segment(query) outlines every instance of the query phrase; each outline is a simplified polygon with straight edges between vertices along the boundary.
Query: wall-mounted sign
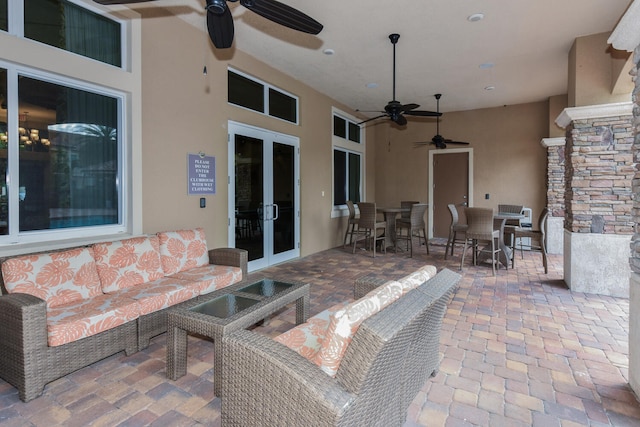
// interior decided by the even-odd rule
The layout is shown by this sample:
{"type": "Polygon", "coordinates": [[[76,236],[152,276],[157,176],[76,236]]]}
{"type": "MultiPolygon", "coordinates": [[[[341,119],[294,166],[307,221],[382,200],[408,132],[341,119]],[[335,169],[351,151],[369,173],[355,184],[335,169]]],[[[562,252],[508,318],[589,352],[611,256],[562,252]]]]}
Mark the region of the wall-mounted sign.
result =
{"type": "Polygon", "coordinates": [[[206,156],[202,153],[198,154],[188,154],[188,195],[200,195],[215,194],[215,157],[211,156],[206,156]]]}

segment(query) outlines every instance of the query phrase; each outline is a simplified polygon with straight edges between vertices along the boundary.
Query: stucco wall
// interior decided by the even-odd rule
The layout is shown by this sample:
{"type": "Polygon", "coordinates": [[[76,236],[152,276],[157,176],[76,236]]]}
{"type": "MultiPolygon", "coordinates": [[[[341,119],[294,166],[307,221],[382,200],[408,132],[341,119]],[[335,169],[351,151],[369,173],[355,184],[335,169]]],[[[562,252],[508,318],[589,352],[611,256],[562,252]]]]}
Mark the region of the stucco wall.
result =
{"type": "MultiPolygon", "coordinates": [[[[474,183],[473,187],[475,206],[497,208],[498,203],[521,204],[532,208],[536,217],[546,204],[546,149],[540,145],[540,140],[548,134],[548,102],[540,102],[458,112],[447,112],[441,117],[440,132],[447,139],[470,142],[474,152],[474,183]],[[484,198],[486,193],[490,194],[489,201],[484,198]]],[[[377,170],[376,202],[388,205],[397,205],[402,200],[428,200],[428,151],[436,149],[434,145],[414,146],[415,141],[429,141],[436,133],[435,119],[412,120],[403,130],[392,127],[376,132],[377,170]]],[[[458,144],[449,148],[461,148],[458,144]]]]}
{"type": "MultiPolygon", "coordinates": [[[[301,256],[342,244],[344,218],[332,219],[332,152],[331,148],[332,106],[351,111],[307,86],[235,49],[220,51],[212,49],[206,34],[176,18],[164,16],[160,9],[147,9],[142,20],[143,41],[142,58],[143,76],[142,187],[144,233],[197,225],[204,226],[210,247],[227,245],[228,202],[227,197],[228,156],[227,121],[232,120],[300,138],[301,198],[301,256]],[[252,75],[299,97],[300,113],[300,126],[227,104],[227,66],[252,75]],[[216,195],[206,196],[207,208],[199,208],[199,197],[187,195],[186,154],[201,152],[216,157],[216,195]],[[201,73],[206,62],[208,74],[201,73]]],[[[374,173],[375,145],[367,146],[366,191],[371,195],[375,190],[374,173]]],[[[366,133],[372,137],[376,132],[372,130],[366,133]]]]}

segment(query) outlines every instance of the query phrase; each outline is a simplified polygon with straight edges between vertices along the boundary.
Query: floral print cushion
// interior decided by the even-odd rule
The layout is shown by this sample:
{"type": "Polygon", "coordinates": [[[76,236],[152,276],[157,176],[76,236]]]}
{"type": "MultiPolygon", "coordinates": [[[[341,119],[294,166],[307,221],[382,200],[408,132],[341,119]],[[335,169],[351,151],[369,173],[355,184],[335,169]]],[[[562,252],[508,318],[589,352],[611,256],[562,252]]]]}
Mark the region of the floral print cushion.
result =
{"type": "Polygon", "coordinates": [[[64,251],[20,256],[5,260],[2,264],[2,275],[8,293],[26,293],[43,299],[49,308],[89,299],[102,294],[92,248],[77,248],[64,251]]]}
{"type": "Polygon", "coordinates": [[[47,309],[47,329],[49,346],[58,346],[91,336],[133,320],[139,317],[138,303],[134,300],[114,295],[101,294],[90,299],[73,302],[68,304],[47,309]]]}
{"type": "Polygon", "coordinates": [[[205,234],[203,228],[196,228],[196,229],[165,232],[158,233],[162,266],[166,275],[170,275],[193,268],[203,266],[209,264],[208,252],[205,234]]]}
{"type": "Polygon", "coordinates": [[[331,377],[335,376],[347,348],[362,322],[399,298],[402,294],[403,287],[399,282],[391,281],[384,285],[371,291],[367,295],[339,310],[332,315],[326,334],[322,341],[320,349],[315,356],[312,361],[331,377]]]}
{"type": "Polygon", "coordinates": [[[193,268],[188,270],[176,273],[169,277],[188,281],[197,282],[200,295],[203,295],[238,282],[242,279],[242,268],[230,266],[208,264],[204,266],[193,268]]]}
{"type": "Polygon", "coordinates": [[[98,272],[102,286],[102,290],[106,293],[111,293],[126,288],[159,279],[164,276],[160,260],[158,236],[142,236],[111,242],[94,243],[93,247],[98,272]]]}
{"type": "Polygon", "coordinates": [[[403,294],[407,294],[406,293],[422,284],[436,275],[437,271],[436,267],[432,265],[426,265],[406,276],[398,280],[403,286],[403,294]]]}
{"type": "Polygon", "coordinates": [[[326,334],[329,324],[331,315],[346,306],[348,302],[343,302],[335,305],[330,308],[323,311],[312,317],[306,322],[295,327],[275,337],[274,340],[281,343],[295,351],[307,359],[312,361],[320,349],[323,339],[326,334]]]}
{"type": "Polygon", "coordinates": [[[118,296],[137,301],[140,316],[158,311],[198,296],[199,290],[197,284],[193,283],[185,282],[172,278],[165,277],[154,281],[125,289],[118,293],[118,296]]]}

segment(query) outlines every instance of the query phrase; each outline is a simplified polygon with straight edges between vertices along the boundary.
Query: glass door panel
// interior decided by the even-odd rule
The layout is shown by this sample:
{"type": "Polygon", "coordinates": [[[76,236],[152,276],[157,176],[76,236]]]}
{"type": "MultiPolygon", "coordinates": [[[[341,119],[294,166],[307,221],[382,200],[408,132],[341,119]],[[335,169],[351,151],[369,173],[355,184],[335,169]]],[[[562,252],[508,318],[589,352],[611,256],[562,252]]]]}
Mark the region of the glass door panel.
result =
{"type": "Polygon", "coordinates": [[[230,185],[229,194],[230,218],[229,245],[248,250],[249,270],[255,270],[299,256],[299,174],[298,139],[291,137],[248,126],[230,122],[229,127],[230,154],[229,169],[233,173],[229,180],[230,185]]]}

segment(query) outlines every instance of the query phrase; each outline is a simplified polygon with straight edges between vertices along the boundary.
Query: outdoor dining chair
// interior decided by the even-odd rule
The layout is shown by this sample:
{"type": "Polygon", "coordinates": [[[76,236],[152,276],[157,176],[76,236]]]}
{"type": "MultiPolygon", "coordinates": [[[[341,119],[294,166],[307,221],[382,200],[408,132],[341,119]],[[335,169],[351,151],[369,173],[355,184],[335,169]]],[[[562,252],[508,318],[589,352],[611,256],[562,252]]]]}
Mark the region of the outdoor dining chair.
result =
{"type": "Polygon", "coordinates": [[[478,256],[482,253],[489,253],[491,257],[492,271],[493,275],[496,275],[496,265],[498,262],[498,254],[502,251],[497,243],[500,237],[500,230],[494,230],[494,216],[493,209],[489,208],[472,208],[466,207],[465,211],[468,227],[465,233],[465,242],[460,267],[460,271],[463,268],[465,256],[470,243],[473,253],[473,264],[477,266],[478,256]],[[480,242],[486,243],[486,247],[481,249],[479,247],[480,242]]]}
{"type": "Polygon", "coordinates": [[[423,237],[428,255],[429,253],[429,249],[424,216],[429,204],[416,203],[411,205],[409,218],[397,218],[395,224],[396,228],[395,245],[395,251],[397,252],[398,240],[407,240],[407,248],[410,252],[410,257],[413,257],[413,246],[412,244],[414,233],[417,233],[418,238],[423,237]],[[403,233],[404,230],[407,234],[403,233]],[[420,234],[422,231],[422,236],[420,234]]]}
{"type": "Polygon", "coordinates": [[[349,211],[349,215],[346,229],[344,238],[343,247],[344,248],[346,244],[347,238],[348,236],[350,239],[350,246],[353,242],[353,238],[354,232],[358,226],[359,219],[356,215],[355,207],[353,202],[348,200],[346,203],[349,211]]]}
{"type": "Polygon", "coordinates": [[[448,239],[445,249],[444,259],[446,260],[450,248],[451,255],[453,256],[453,252],[455,243],[464,243],[464,238],[459,238],[458,233],[463,236],[469,225],[460,223],[459,216],[457,208],[454,204],[448,204],[448,208],[451,215],[451,221],[448,239]]]}
{"type": "MultiPolygon", "coordinates": [[[[385,237],[386,221],[378,221],[377,218],[376,204],[368,202],[359,202],[358,206],[360,213],[358,224],[358,228],[355,232],[355,234],[363,237],[366,245],[371,245],[373,252],[373,256],[375,259],[377,242],[381,240],[383,251],[386,253],[385,237]],[[382,233],[378,234],[378,230],[382,230],[382,233]]],[[[359,239],[355,239],[353,242],[353,253],[355,253],[356,246],[359,239]]]]}
{"type": "Polygon", "coordinates": [[[521,258],[524,258],[523,253],[523,238],[531,238],[531,243],[527,249],[534,251],[540,251],[542,254],[542,260],[545,273],[546,275],[548,271],[546,241],[546,225],[548,214],[548,208],[544,207],[540,215],[538,222],[538,230],[535,230],[530,227],[525,227],[519,226],[514,229],[514,236],[512,250],[513,257],[515,258],[516,246],[516,242],[518,242],[521,254],[521,258]]]}

